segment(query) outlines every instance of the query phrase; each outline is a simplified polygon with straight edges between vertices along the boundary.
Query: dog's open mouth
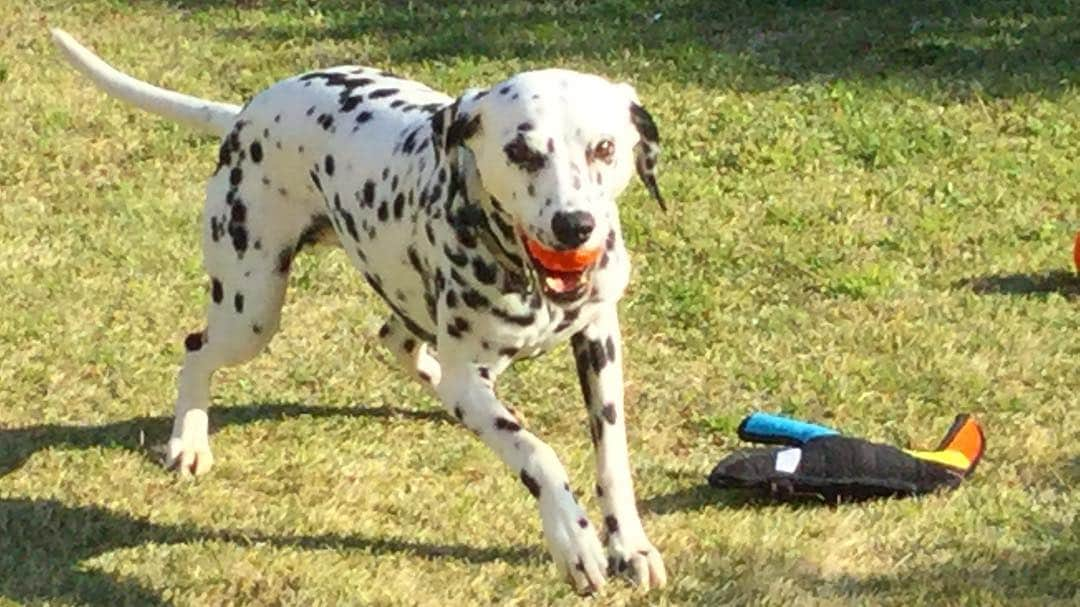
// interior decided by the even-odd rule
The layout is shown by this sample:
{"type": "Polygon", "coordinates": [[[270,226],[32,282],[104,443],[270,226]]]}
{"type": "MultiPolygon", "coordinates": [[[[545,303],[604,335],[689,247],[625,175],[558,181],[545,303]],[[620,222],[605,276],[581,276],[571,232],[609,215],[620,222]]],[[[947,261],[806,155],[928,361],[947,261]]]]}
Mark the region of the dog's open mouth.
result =
{"type": "Polygon", "coordinates": [[[548,296],[558,300],[569,300],[580,296],[589,285],[594,267],[602,251],[600,247],[588,249],[578,249],[562,251],[549,248],[521,233],[529,258],[537,272],[541,286],[548,296]]]}

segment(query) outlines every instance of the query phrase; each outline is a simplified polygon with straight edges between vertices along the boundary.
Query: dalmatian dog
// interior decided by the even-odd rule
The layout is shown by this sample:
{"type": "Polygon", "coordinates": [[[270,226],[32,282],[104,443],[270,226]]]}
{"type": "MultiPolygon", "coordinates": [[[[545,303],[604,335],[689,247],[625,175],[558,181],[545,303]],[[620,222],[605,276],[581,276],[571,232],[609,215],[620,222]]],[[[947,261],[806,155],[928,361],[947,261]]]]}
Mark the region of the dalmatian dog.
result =
{"type": "Polygon", "coordinates": [[[625,426],[620,330],[616,305],[629,281],[630,267],[615,202],[635,171],[662,207],[654,173],[659,151],[657,128],[631,86],[560,68],[521,73],[486,89],[471,89],[455,99],[416,82],[368,67],[347,66],[305,73],[273,84],[241,108],[165,90],[118,72],[61,30],[51,32],[67,61],[109,94],[143,109],[223,137],[207,189],[202,229],[204,264],[211,285],[206,327],[187,336],[166,463],[185,474],[206,474],[213,462],[207,433],[211,378],[218,369],[250,360],[265,347],[278,328],[290,267],[301,248],[317,242],[340,246],[391,311],[378,336],[405,369],[502,460],[537,501],[546,543],[558,568],[580,593],[593,593],[608,576],[622,575],[643,588],[664,586],[667,574],[660,555],[645,534],[635,502],[625,426]],[[568,337],[573,352],[596,454],[596,494],[602,510],[606,549],[571,489],[568,475],[551,447],[523,426],[522,419],[496,396],[495,380],[513,361],[547,351],[568,337]]]}

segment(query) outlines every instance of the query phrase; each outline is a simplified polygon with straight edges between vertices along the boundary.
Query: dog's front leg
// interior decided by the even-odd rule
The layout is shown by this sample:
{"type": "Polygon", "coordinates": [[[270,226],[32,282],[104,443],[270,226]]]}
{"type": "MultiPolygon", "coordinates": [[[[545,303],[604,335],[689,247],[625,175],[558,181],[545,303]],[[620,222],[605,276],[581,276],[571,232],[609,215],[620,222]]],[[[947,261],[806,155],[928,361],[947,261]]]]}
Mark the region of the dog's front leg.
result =
{"type": "Polygon", "coordinates": [[[597,481],[596,492],[602,507],[609,559],[609,573],[627,573],[636,584],[646,588],[663,586],[666,582],[666,571],[659,553],[646,536],[637,509],[629,462],[623,402],[622,358],[617,311],[613,305],[595,321],[573,336],[571,341],[580,382],[588,414],[591,433],[597,460],[597,481]]]}
{"type": "Polygon", "coordinates": [[[538,502],[546,543],[561,573],[568,576],[578,592],[592,593],[604,583],[605,554],[596,532],[572,493],[566,472],[552,449],[536,436],[523,428],[521,422],[495,395],[492,376],[487,368],[460,361],[452,350],[441,351],[443,360],[442,377],[436,388],[440,399],[456,418],[476,435],[500,457],[538,502]]]}

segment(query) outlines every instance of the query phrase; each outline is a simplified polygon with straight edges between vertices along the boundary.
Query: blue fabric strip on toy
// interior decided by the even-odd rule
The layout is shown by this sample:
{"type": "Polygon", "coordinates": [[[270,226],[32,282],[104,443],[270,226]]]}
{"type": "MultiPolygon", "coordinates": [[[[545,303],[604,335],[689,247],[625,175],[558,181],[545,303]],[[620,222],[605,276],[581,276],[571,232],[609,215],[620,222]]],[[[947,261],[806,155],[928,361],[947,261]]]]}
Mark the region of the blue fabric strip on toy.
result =
{"type": "Polygon", "coordinates": [[[738,429],[738,436],[745,441],[761,443],[800,446],[813,439],[824,436],[838,435],[837,431],[826,427],[776,415],[758,412],[746,417],[741,423],[738,429]]]}

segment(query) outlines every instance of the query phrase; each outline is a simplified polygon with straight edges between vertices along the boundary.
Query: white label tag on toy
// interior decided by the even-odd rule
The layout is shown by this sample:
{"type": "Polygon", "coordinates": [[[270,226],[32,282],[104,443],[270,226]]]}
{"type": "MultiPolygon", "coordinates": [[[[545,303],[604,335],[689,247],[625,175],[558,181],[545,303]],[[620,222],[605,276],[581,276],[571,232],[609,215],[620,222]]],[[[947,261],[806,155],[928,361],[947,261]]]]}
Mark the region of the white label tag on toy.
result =
{"type": "Polygon", "coordinates": [[[797,448],[791,448],[777,452],[775,459],[775,470],[781,472],[792,474],[797,468],[801,460],[801,449],[797,448]]]}

